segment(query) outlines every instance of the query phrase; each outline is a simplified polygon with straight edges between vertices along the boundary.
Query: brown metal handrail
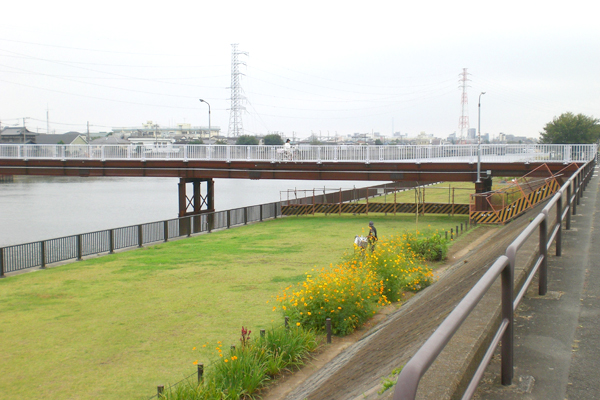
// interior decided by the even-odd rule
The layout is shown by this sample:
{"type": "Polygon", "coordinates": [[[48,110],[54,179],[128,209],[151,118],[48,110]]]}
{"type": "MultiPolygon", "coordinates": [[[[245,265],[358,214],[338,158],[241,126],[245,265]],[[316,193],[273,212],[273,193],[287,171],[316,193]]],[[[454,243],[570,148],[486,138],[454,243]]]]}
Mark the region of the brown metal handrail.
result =
{"type": "Polygon", "coordinates": [[[556,240],[556,255],[561,256],[561,234],[562,220],[566,219],[566,229],[570,229],[570,215],[576,213],[576,209],[584,189],[592,175],[596,160],[594,159],[583,166],[571,177],[553,197],[539,214],[507,248],[505,255],[499,257],[471,290],[467,294],[405,366],[398,377],[393,400],[411,400],[415,399],[420,380],[474,308],[499,276],[501,276],[501,322],[497,331],[463,395],[463,400],[471,398],[498,344],[502,341],[501,356],[501,381],[503,385],[510,385],[513,377],[513,313],[539,268],[539,295],[545,295],[547,290],[547,252],[554,240],[556,240]],[[539,255],[518,295],[514,299],[514,273],[517,251],[536,230],[539,230],[539,255]],[[555,204],[557,208],[556,221],[548,242],[547,228],[550,210],[555,204]],[[562,196],[566,193],[567,203],[563,211],[562,196]]]}

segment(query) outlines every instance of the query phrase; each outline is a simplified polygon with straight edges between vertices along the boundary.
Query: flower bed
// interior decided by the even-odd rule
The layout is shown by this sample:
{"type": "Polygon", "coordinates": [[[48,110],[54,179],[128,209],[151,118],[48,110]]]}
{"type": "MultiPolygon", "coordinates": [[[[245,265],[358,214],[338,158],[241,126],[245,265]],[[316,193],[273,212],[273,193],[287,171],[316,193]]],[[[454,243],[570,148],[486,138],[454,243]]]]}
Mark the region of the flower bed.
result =
{"type": "Polygon", "coordinates": [[[406,234],[379,241],[373,250],[355,247],[353,253],[345,256],[340,263],[318,270],[314,269],[306,275],[306,279],[295,286],[288,286],[276,298],[280,306],[274,306],[273,310],[280,310],[290,318],[290,322],[318,330],[323,330],[326,318],[331,318],[333,333],[337,335],[347,335],[366,322],[380,307],[401,299],[403,292],[414,292],[431,285],[433,275],[431,270],[426,264],[426,260],[436,260],[445,255],[446,243],[437,232],[429,237],[406,234]]]}

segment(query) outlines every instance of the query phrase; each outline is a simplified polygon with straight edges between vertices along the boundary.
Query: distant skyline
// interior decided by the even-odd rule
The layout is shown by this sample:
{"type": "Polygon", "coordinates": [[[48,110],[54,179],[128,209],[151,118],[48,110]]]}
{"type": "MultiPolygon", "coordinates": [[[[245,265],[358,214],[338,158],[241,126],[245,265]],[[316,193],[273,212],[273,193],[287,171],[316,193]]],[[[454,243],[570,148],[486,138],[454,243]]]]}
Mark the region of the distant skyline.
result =
{"type": "Polygon", "coordinates": [[[565,111],[600,117],[600,30],[589,2],[511,1],[501,3],[424,1],[419,3],[375,1],[362,5],[339,1],[288,3],[269,1],[170,2],[159,6],[135,1],[83,3],[70,1],[36,2],[24,0],[3,5],[3,21],[0,25],[0,122],[3,126],[22,126],[24,117],[28,129],[46,134],[46,114],[51,132],[85,131],[88,121],[92,132],[107,131],[114,127],[136,127],[150,121],[169,127],[181,123],[208,126],[208,107],[197,99],[203,98],[211,104],[211,123],[227,135],[230,111],[231,43],[244,52],[241,83],[247,102],[242,118],[246,135],[280,132],[301,137],[376,132],[389,137],[396,131],[413,137],[422,132],[444,138],[455,131],[460,136],[461,95],[459,74],[467,67],[470,79],[468,92],[470,128],[477,128],[477,98],[482,91],[481,130],[495,137],[500,133],[537,138],[544,125],[565,111]]]}

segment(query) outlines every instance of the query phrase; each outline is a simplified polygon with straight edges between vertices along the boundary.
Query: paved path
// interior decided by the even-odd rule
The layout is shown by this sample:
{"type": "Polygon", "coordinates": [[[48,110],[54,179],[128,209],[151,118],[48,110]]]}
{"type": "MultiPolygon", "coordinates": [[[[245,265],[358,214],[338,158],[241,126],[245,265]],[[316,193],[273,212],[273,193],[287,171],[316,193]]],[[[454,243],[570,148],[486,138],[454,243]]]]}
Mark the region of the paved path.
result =
{"type": "Polygon", "coordinates": [[[571,231],[563,231],[562,257],[551,257],[549,261],[548,294],[542,297],[536,295],[534,290],[530,290],[515,313],[515,378],[512,386],[504,387],[499,383],[499,357],[495,357],[488,369],[475,397],[477,399],[503,400],[510,399],[539,400],[569,400],[600,399],[600,193],[600,180],[596,174],[591,180],[577,209],[578,214],[573,217],[571,231]]]}

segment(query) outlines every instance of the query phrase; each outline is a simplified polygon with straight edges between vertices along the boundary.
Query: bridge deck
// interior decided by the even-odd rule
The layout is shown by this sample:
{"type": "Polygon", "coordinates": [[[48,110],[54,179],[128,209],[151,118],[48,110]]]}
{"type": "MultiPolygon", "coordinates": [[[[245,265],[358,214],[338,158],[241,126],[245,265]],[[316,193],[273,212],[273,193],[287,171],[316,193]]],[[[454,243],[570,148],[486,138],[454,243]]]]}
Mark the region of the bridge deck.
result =
{"type": "MultiPolygon", "coordinates": [[[[298,147],[288,151],[279,146],[253,146],[191,145],[154,148],[132,145],[109,145],[105,146],[83,145],[30,145],[2,144],[0,148],[0,174],[11,175],[106,176],[140,176],[198,178],[280,179],[409,181],[429,182],[442,180],[465,181],[476,181],[478,146],[465,145],[441,146],[314,146],[298,147]]],[[[520,176],[529,172],[542,163],[548,163],[554,172],[561,170],[565,164],[582,163],[595,157],[597,152],[597,145],[481,145],[481,170],[484,175],[489,170],[494,176],[520,176]]]]}

